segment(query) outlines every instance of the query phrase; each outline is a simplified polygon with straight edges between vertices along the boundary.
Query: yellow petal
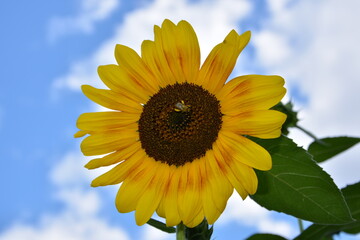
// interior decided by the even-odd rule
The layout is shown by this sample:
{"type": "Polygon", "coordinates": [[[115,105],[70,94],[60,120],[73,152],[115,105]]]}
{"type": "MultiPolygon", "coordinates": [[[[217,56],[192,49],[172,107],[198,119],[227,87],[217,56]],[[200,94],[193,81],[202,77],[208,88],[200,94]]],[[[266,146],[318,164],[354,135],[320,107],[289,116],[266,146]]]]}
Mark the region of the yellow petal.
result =
{"type": "MultiPolygon", "coordinates": [[[[179,190],[179,210],[180,216],[185,225],[193,221],[193,220],[201,209],[201,201],[200,197],[201,185],[199,159],[197,159],[190,163],[187,163],[188,167],[183,168],[182,176],[180,177],[186,179],[186,183],[184,187],[184,185],[179,185],[179,189],[182,187],[183,191],[179,190]]],[[[185,184],[185,181],[180,181],[181,184],[185,184]]]]}
{"type": "Polygon", "coordinates": [[[104,65],[98,67],[98,73],[101,79],[110,89],[138,102],[142,103],[146,103],[149,98],[148,91],[142,88],[144,87],[135,81],[121,68],[117,65],[104,65]]]}
{"type": "Polygon", "coordinates": [[[115,152],[109,154],[101,158],[92,159],[92,160],[85,165],[85,167],[89,169],[93,169],[105,166],[108,166],[119,162],[123,160],[128,158],[136,152],[142,150],[140,142],[139,141],[134,143],[129,143],[129,145],[124,147],[123,149],[118,150],[115,152]]]}
{"type": "Polygon", "coordinates": [[[246,32],[241,35],[237,35],[236,31],[232,30],[227,36],[223,42],[214,47],[205,61],[200,70],[198,79],[197,84],[202,85],[208,90],[212,93],[215,94],[222,88],[233,69],[235,65],[237,59],[240,53],[250,40],[250,31],[246,32]]]}
{"type": "Polygon", "coordinates": [[[162,31],[160,27],[155,25],[154,30],[155,41],[144,41],[142,48],[142,54],[144,61],[148,64],[149,68],[153,71],[156,76],[158,76],[162,84],[165,86],[169,84],[173,84],[177,82],[177,76],[173,74],[173,73],[169,65],[168,60],[165,54],[163,47],[163,40],[162,31]]]}
{"type": "Polygon", "coordinates": [[[77,121],[77,128],[84,130],[90,130],[97,131],[101,130],[114,129],[124,127],[128,125],[136,123],[139,120],[140,116],[139,114],[133,114],[125,112],[118,112],[112,111],[114,112],[102,112],[84,113],[80,115],[77,121]]]}
{"type": "MultiPolygon", "coordinates": [[[[209,180],[214,178],[213,174],[208,164],[208,160],[209,161],[208,157],[205,157],[205,160],[203,164],[200,168],[200,173],[202,181],[202,191],[201,189],[202,197],[201,195],[203,210],[204,214],[209,224],[213,224],[218,218],[221,214],[222,213],[218,208],[215,203],[213,199],[212,192],[212,187],[213,187],[209,180]]],[[[222,197],[226,198],[225,196],[222,197]]]]}
{"type": "Polygon", "coordinates": [[[203,203],[203,208],[204,214],[209,224],[212,224],[218,219],[222,212],[217,208],[212,197],[211,189],[210,185],[209,187],[208,185],[206,189],[204,189],[202,197],[203,203]]]}
{"type": "Polygon", "coordinates": [[[181,219],[178,210],[178,189],[179,181],[182,171],[182,167],[176,167],[172,165],[171,167],[170,165],[170,175],[168,183],[165,189],[164,198],[163,197],[166,220],[166,225],[169,226],[174,226],[180,223],[181,219]]]}
{"type": "Polygon", "coordinates": [[[137,171],[138,167],[139,169],[143,169],[139,167],[144,163],[146,156],[144,151],[141,151],[137,152],[126,160],[120,163],[109,171],[103,174],[96,178],[92,181],[91,186],[94,187],[110,185],[117,184],[123,181],[130,174],[137,171]]]}
{"type": "Polygon", "coordinates": [[[87,132],[89,131],[85,131],[81,130],[79,131],[74,134],[74,138],[79,138],[84,136],[89,133],[87,132]]]}
{"type": "Polygon", "coordinates": [[[165,211],[166,213],[164,202],[164,198],[162,198],[159,204],[157,209],[156,210],[157,215],[165,219],[166,219],[165,211]]]}
{"type": "Polygon", "coordinates": [[[152,159],[146,158],[141,164],[129,171],[129,173],[122,184],[117,194],[115,203],[117,208],[120,213],[125,213],[130,212],[135,210],[138,202],[143,193],[145,192],[150,180],[154,177],[155,172],[148,170],[151,169],[155,169],[156,165],[152,159]]]}
{"type": "Polygon", "coordinates": [[[270,170],[272,166],[272,162],[270,154],[262,147],[254,142],[242,136],[240,136],[232,132],[226,131],[220,131],[219,136],[218,143],[220,143],[221,151],[229,159],[233,158],[240,162],[245,164],[251,167],[261,170],[270,170]]]}
{"type": "Polygon", "coordinates": [[[158,91],[159,87],[156,80],[151,72],[143,61],[137,53],[132,49],[123,45],[117,44],[115,51],[115,57],[118,63],[120,68],[124,69],[124,70],[138,85],[142,86],[144,90],[148,92],[149,96],[151,96],[158,91]]]}
{"type": "Polygon", "coordinates": [[[221,102],[221,110],[223,114],[233,116],[245,112],[260,110],[267,110],[279,102],[286,93],[286,89],[283,87],[284,83],[284,79],[279,76],[246,75],[236,78],[227,83],[223,88],[216,96],[221,102]]]}
{"type": "Polygon", "coordinates": [[[157,78],[162,86],[169,84],[173,84],[176,82],[194,82],[199,71],[200,61],[200,51],[198,41],[195,33],[190,24],[185,21],[180,21],[176,27],[170,20],[165,20],[160,29],[157,25],[154,29],[155,37],[155,41],[151,41],[147,40],[142,43],[142,58],[157,78]]]}
{"type": "Polygon", "coordinates": [[[237,180],[242,183],[242,185],[246,191],[246,192],[250,194],[254,194],[255,193],[257,189],[258,183],[257,177],[254,170],[250,167],[234,159],[233,161],[229,161],[227,162],[237,180]]]}
{"type": "Polygon", "coordinates": [[[187,82],[195,82],[199,72],[200,64],[200,50],[198,40],[196,34],[191,25],[187,22],[183,20],[178,23],[176,30],[176,36],[177,50],[179,54],[179,62],[187,82]]]}
{"type": "Polygon", "coordinates": [[[160,87],[164,87],[169,84],[173,84],[175,83],[175,79],[169,67],[166,59],[164,54],[162,50],[162,46],[157,42],[157,44],[155,44],[155,42],[148,40],[144,40],[146,41],[143,41],[141,46],[142,58],[144,62],[152,72],[157,80],[160,87]]]}
{"type": "Polygon", "coordinates": [[[163,196],[164,190],[169,178],[169,165],[157,162],[156,161],[156,165],[158,165],[158,169],[152,169],[155,173],[153,177],[150,181],[146,188],[146,190],[140,198],[137,204],[135,216],[137,225],[142,225],[146,223],[150,219],[154,212],[158,207],[159,203],[163,196]]]}
{"type": "Polygon", "coordinates": [[[187,163],[181,167],[181,175],[179,179],[178,192],[178,197],[177,201],[179,214],[182,221],[185,225],[190,224],[194,219],[197,215],[201,209],[200,192],[199,194],[200,187],[198,166],[194,164],[194,160],[192,163],[187,163]]]}
{"type": "Polygon", "coordinates": [[[231,168],[227,163],[222,154],[224,154],[223,149],[220,150],[218,146],[218,142],[213,145],[213,150],[215,158],[215,159],[217,163],[228,179],[229,181],[233,186],[241,197],[244,199],[248,196],[248,192],[245,189],[242,182],[235,176],[231,168]]]}
{"type": "Polygon", "coordinates": [[[155,38],[155,45],[158,41],[162,46],[162,50],[175,81],[180,83],[186,81],[182,69],[180,56],[177,45],[177,30],[175,24],[170,21],[166,19],[162,24],[162,28],[154,28],[155,38]]]}
{"type": "Polygon", "coordinates": [[[222,129],[226,131],[232,131],[237,133],[241,135],[248,135],[260,138],[268,139],[271,138],[278,138],[281,134],[281,128],[286,119],[286,115],[278,111],[272,110],[257,110],[259,111],[248,112],[242,113],[238,115],[230,117],[231,116],[224,116],[222,129]]]}
{"type": "Polygon", "coordinates": [[[185,225],[190,228],[193,228],[199,225],[204,219],[204,212],[201,210],[193,219],[191,222],[186,223],[184,222],[185,225]]]}
{"type": "Polygon", "coordinates": [[[122,149],[130,145],[135,143],[139,139],[138,132],[136,132],[137,128],[124,128],[120,129],[117,129],[113,131],[102,132],[96,133],[84,139],[81,144],[81,150],[85,156],[101,155],[121,149],[122,149]]]}
{"type": "Polygon", "coordinates": [[[140,114],[142,111],[142,106],[138,103],[120,94],[110,90],[98,89],[88,85],[83,85],[82,88],[83,93],[90,99],[98,104],[110,109],[128,112],[132,113],[136,113],[140,114]]]}
{"type": "Polygon", "coordinates": [[[206,164],[206,168],[208,176],[209,185],[209,189],[211,192],[213,201],[219,212],[222,213],[226,206],[227,201],[233,192],[233,186],[228,179],[227,174],[229,170],[225,162],[221,162],[220,159],[216,159],[215,156],[214,151],[208,151],[206,155],[207,159],[206,164]]]}

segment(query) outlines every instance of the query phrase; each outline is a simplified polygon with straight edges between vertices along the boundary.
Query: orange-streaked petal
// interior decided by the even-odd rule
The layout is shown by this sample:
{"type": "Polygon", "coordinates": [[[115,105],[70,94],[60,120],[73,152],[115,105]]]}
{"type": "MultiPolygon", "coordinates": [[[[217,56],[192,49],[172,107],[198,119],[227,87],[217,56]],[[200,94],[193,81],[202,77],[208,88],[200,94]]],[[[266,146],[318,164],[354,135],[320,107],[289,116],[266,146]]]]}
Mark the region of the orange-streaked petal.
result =
{"type": "Polygon", "coordinates": [[[240,53],[249,41],[251,35],[249,31],[246,32],[240,35],[233,29],[227,36],[223,42],[214,47],[205,61],[200,70],[198,79],[196,83],[203,86],[212,93],[215,94],[223,87],[225,83],[232,71],[236,63],[238,57],[240,53]]]}
{"type": "MultiPolygon", "coordinates": [[[[156,213],[158,216],[163,218],[166,219],[165,211],[166,213],[164,202],[164,197],[163,197],[160,202],[157,209],[156,208],[156,213]]],[[[167,182],[166,184],[168,184],[167,182]]]]}
{"type": "Polygon", "coordinates": [[[180,21],[176,27],[170,20],[165,20],[161,28],[156,25],[154,29],[155,37],[154,41],[145,40],[142,44],[142,56],[145,62],[159,80],[161,86],[163,86],[177,82],[195,82],[199,71],[200,63],[200,50],[196,34],[190,24],[185,21],[180,21]]]}
{"type": "Polygon", "coordinates": [[[164,205],[166,220],[166,225],[169,226],[174,226],[180,223],[182,221],[181,220],[178,209],[178,190],[179,180],[181,176],[182,170],[181,172],[182,167],[176,167],[174,165],[170,166],[170,174],[169,181],[164,191],[163,203],[164,205]]]}
{"type": "Polygon", "coordinates": [[[228,169],[225,162],[220,159],[216,159],[214,151],[211,150],[206,153],[207,158],[206,165],[207,172],[209,173],[208,178],[211,188],[210,188],[212,195],[213,200],[218,210],[222,213],[226,206],[227,201],[233,192],[234,187],[228,179],[227,175],[229,170],[228,169]]]}
{"type": "Polygon", "coordinates": [[[202,209],[195,215],[195,216],[191,222],[185,223],[184,223],[187,227],[192,228],[193,228],[199,225],[204,219],[204,213],[202,209]]]}
{"type": "Polygon", "coordinates": [[[260,138],[268,139],[271,138],[278,138],[281,134],[281,128],[286,119],[286,115],[278,111],[272,110],[260,110],[258,111],[248,112],[242,113],[238,115],[230,117],[231,116],[224,116],[222,129],[225,131],[231,131],[237,133],[241,135],[248,135],[260,138]]]}
{"type": "MultiPolygon", "coordinates": [[[[223,154],[222,150],[220,150],[217,143],[216,142],[213,146],[213,150],[216,162],[220,167],[224,174],[228,179],[229,181],[233,186],[241,197],[244,199],[248,196],[248,192],[245,189],[242,182],[237,178],[236,177],[231,168],[226,161],[223,155],[221,154],[223,154]]],[[[228,158],[227,160],[232,160],[228,158]]]]}
{"type": "Polygon", "coordinates": [[[201,207],[200,190],[201,192],[201,182],[199,164],[200,161],[197,159],[192,162],[185,165],[189,165],[188,169],[184,168],[182,173],[182,177],[187,173],[187,181],[185,187],[184,185],[185,190],[183,195],[179,194],[179,211],[181,218],[185,225],[187,225],[194,220],[194,214],[196,214],[200,211],[201,207]]]}
{"type": "Polygon", "coordinates": [[[92,181],[91,186],[94,187],[110,185],[117,184],[123,181],[127,178],[129,174],[133,173],[137,169],[144,163],[146,156],[145,157],[145,152],[141,151],[137,152],[126,160],[120,163],[109,171],[103,174],[96,178],[92,181]]]}
{"type": "Polygon", "coordinates": [[[124,128],[122,129],[117,129],[113,131],[102,132],[96,133],[84,139],[81,144],[81,150],[85,156],[89,156],[106,154],[123,148],[135,143],[139,138],[138,132],[136,132],[136,128],[124,128]]]}
{"type": "Polygon", "coordinates": [[[140,226],[144,224],[150,219],[154,212],[157,208],[163,196],[164,191],[169,178],[169,166],[162,163],[156,162],[156,165],[158,165],[158,168],[153,170],[155,173],[153,177],[147,186],[146,191],[142,195],[137,203],[135,216],[136,218],[136,223],[140,226]]]}
{"type": "Polygon", "coordinates": [[[286,89],[283,87],[284,83],[284,79],[279,76],[248,75],[235,78],[225,85],[223,89],[216,95],[221,102],[221,110],[223,114],[232,116],[240,114],[240,113],[258,110],[266,110],[272,107],[279,102],[286,93],[286,89]]]}
{"type": "Polygon", "coordinates": [[[178,192],[178,200],[177,198],[178,205],[178,209],[180,217],[182,221],[185,225],[191,224],[191,223],[201,210],[201,206],[200,195],[199,190],[200,192],[200,181],[199,170],[197,165],[193,164],[195,160],[191,163],[187,163],[181,167],[181,175],[179,179],[178,192]]]}
{"type": "Polygon", "coordinates": [[[232,161],[232,165],[230,166],[233,170],[234,174],[238,180],[242,182],[242,184],[247,192],[252,195],[256,192],[258,184],[258,181],[257,176],[253,168],[250,167],[238,161],[232,161]]]}
{"type": "Polygon", "coordinates": [[[89,169],[93,169],[101,167],[107,166],[118,163],[125,159],[127,159],[131,156],[136,152],[141,151],[141,145],[139,141],[138,141],[134,143],[129,142],[129,145],[125,145],[123,149],[119,149],[115,152],[109,154],[101,158],[97,158],[93,159],[86,164],[85,167],[89,169]]]}
{"type": "Polygon", "coordinates": [[[117,208],[120,213],[125,213],[130,212],[135,210],[140,198],[146,190],[149,183],[156,173],[153,171],[149,171],[149,169],[156,169],[158,165],[151,158],[145,157],[144,161],[139,165],[135,168],[130,171],[128,175],[123,182],[117,194],[115,203],[117,208]]]}
{"type": "Polygon", "coordinates": [[[181,83],[186,81],[182,68],[181,63],[180,56],[177,45],[177,32],[176,25],[169,20],[166,19],[162,24],[162,28],[154,27],[155,41],[154,39],[155,44],[161,44],[162,50],[170,70],[175,81],[181,83]]]}
{"type": "MultiPolygon", "coordinates": [[[[209,224],[213,224],[218,218],[221,215],[222,211],[218,209],[213,198],[212,191],[213,186],[216,187],[209,180],[214,178],[213,174],[208,164],[209,158],[205,157],[203,164],[200,168],[200,172],[202,183],[202,192],[201,190],[202,196],[201,194],[202,201],[203,211],[206,218],[209,224]]],[[[221,196],[222,199],[226,198],[225,196],[221,196]]]]}
{"type": "Polygon", "coordinates": [[[140,114],[142,111],[142,106],[138,103],[130,99],[115,92],[110,90],[98,89],[88,85],[83,85],[82,88],[83,93],[90,99],[100,105],[110,109],[128,112],[131,113],[136,113],[140,114]]]}
{"type": "Polygon", "coordinates": [[[197,37],[195,31],[189,23],[185,21],[180,21],[177,26],[176,31],[176,36],[177,50],[179,53],[179,57],[180,57],[179,61],[183,71],[185,78],[187,82],[195,82],[199,72],[200,64],[200,49],[197,37]]]}
{"type": "Polygon", "coordinates": [[[144,42],[143,40],[141,47],[142,57],[144,62],[152,72],[158,82],[160,87],[165,87],[166,85],[175,83],[175,79],[167,63],[167,61],[162,50],[162,46],[158,43],[159,44],[155,44],[155,42],[149,40],[145,40],[144,42]]]}
{"type": "Polygon", "coordinates": [[[80,115],[77,121],[77,126],[79,129],[86,130],[95,131],[113,129],[124,127],[128,125],[136,123],[139,119],[139,114],[134,114],[123,112],[110,111],[108,112],[100,112],[84,113],[80,115]]]}
{"type": "Polygon", "coordinates": [[[115,51],[115,57],[118,63],[120,68],[124,70],[137,84],[143,87],[143,89],[147,91],[150,96],[158,91],[159,87],[156,80],[151,72],[138,54],[132,49],[128,47],[123,45],[117,44],[115,51]]]}
{"type": "Polygon", "coordinates": [[[225,158],[230,159],[235,159],[247,165],[256,169],[263,170],[263,171],[270,170],[272,166],[272,162],[270,154],[262,147],[254,142],[242,136],[240,136],[232,132],[228,131],[219,131],[219,139],[218,143],[220,143],[222,148],[221,151],[225,158]]]}
{"type": "Polygon", "coordinates": [[[121,68],[117,65],[104,65],[98,67],[98,73],[101,79],[110,89],[138,102],[142,103],[146,103],[149,98],[149,92],[145,89],[139,83],[135,81],[121,68]]]}

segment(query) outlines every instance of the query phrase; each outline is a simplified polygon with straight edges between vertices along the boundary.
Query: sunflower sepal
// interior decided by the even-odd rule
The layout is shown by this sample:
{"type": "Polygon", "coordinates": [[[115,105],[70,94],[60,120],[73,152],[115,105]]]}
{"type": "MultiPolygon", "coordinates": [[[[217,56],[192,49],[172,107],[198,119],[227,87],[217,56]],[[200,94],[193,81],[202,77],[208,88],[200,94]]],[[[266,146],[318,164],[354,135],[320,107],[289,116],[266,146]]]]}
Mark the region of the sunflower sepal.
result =
{"type": "Polygon", "coordinates": [[[186,240],[210,240],[213,232],[213,226],[210,227],[206,219],[204,219],[199,225],[193,228],[191,228],[185,227],[185,234],[186,240]]]}
{"type": "Polygon", "coordinates": [[[281,102],[280,102],[271,108],[271,109],[279,111],[287,115],[287,116],[286,120],[282,126],[281,130],[283,134],[287,135],[289,133],[289,129],[297,126],[297,125],[299,121],[298,116],[298,112],[294,110],[294,106],[292,102],[290,101],[285,104],[281,102]]]}
{"type": "Polygon", "coordinates": [[[167,233],[176,233],[176,239],[191,240],[210,240],[213,232],[213,226],[209,227],[209,225],[206,219],[203,220],[200,224],[193,228],[186,227],[183,223],[178,224],[176,227],[170,227],[166,226],[166,224],[162,222],[152,218],[151,217],[147,224],[157,229],[167,233]]]}
{"type": "Polygon", "coordinates": [[[152,218],[151,217],[147,223],[149,225],[164,232],[169,233],[175,233],[176,231],[177,230],[173,227],[170,227],[166,226],[166,224],[162,222],[152,218]]]}

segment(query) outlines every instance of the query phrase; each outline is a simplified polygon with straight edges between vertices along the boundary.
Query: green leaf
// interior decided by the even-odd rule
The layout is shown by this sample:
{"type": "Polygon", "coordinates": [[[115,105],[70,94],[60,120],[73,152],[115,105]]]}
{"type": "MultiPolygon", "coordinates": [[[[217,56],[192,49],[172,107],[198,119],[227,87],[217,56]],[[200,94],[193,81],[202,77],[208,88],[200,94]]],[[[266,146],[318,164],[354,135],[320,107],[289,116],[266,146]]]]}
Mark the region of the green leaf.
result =
{"type": "Polygon", "coordinates": [[[360,233],[360,182],[357,183],[346,187],[342,190],[342,191],[350,209],[353,218],[357,220],[357,226],[351,227],[344,229],[345,232],[354,234],[359,233],[360,233]]]}
{"type": "Polygon", "coordinates": [[[162,231],[169,233],[175,233],[176,231],[177,230],[173,227],[167,227],[165,223],[161,222],[151,218],[147,223],[148,224],[151,226],[156,228],[162,231]]]}
{"type": "Polygon", "coordinates": [[[353,217],[356,221],[348,224],[340,225],[326,225],[314,224],[309,227],[296,238],[297,240],[312,239],[318,239],[327,238],[342,231],[349,233],[355,234],[360,232],[360,182],[355,184],[347,186],[346,188],[342,189],[343,194],[347,202],[353,217]]]}
{"type": "Polygon", "coordinates": [[[279,138],[270,140],[253,139],[270,152],[273,162],[273,168],[269,171],[256,171],[259,181],[257,193],[251,197],[259,204],[268,209],[286,213],[302,219],[321,224],[344,224],[353,221],[346,203],[341,192],[327,173],[312,160],[312,156],[306,152],[303,148],[298,147],[292,140],[284,136],[279,138]]]}
{"type": "Polygon", "coordinates": [[[265,240],[263,239],[270,240],[285,240],[287,239],[283,237],[278,235],[270,234],[255,234],[246,239],[247,240],[265,240]]]}
{"type": "Polygon", "coordinates": [[[328,138],[320,139],[320,141],[316,141],[312,143],[311,144],[308,149],[308,152],[313,155],[315,161],[320,162],[322,162],[333,157],[334,156],[350,148],[356,144],[360,142],[360,138],[352,137],[331,137],[333,138],[328,138]]]}

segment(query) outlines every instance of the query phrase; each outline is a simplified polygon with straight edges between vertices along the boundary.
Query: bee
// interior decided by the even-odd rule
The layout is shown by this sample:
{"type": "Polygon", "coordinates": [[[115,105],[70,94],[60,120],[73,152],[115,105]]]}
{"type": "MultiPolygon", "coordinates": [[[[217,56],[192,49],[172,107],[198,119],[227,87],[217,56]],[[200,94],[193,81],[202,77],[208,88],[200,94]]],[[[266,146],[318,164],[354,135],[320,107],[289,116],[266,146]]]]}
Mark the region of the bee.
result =
{"type": "Polygon", "coordinates": [[[189,112],[190,110],[190,105],[186,105],[184,101],[182,99],[181,101],[176,103],[175,106],[174,110],[177,112],[189,112]]]}

